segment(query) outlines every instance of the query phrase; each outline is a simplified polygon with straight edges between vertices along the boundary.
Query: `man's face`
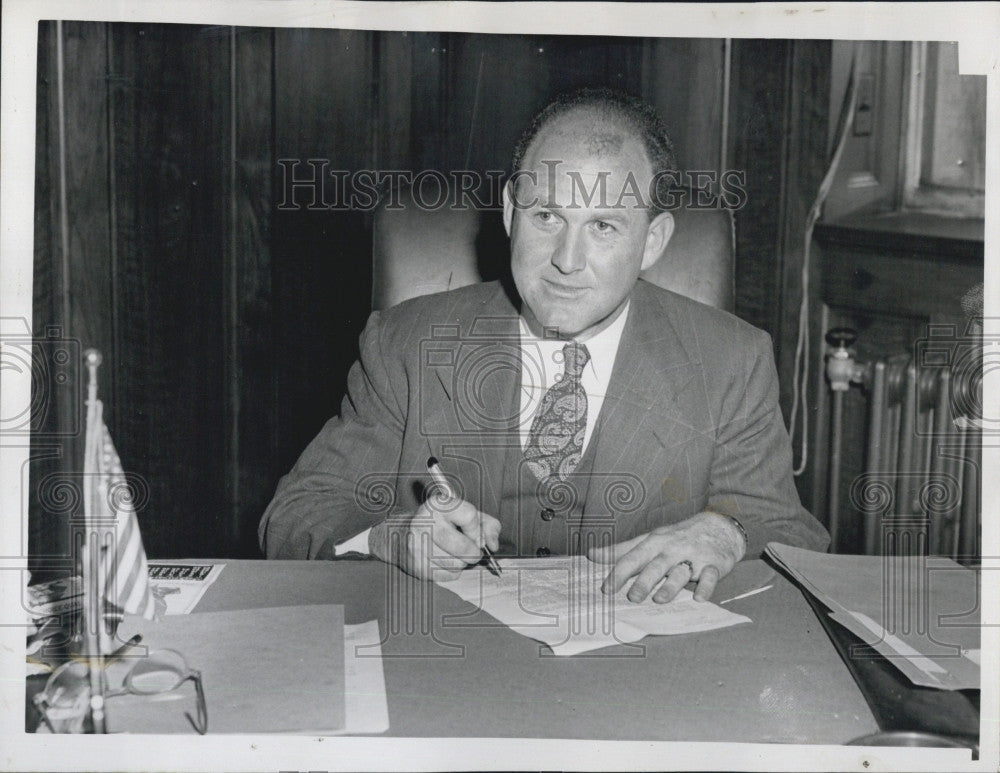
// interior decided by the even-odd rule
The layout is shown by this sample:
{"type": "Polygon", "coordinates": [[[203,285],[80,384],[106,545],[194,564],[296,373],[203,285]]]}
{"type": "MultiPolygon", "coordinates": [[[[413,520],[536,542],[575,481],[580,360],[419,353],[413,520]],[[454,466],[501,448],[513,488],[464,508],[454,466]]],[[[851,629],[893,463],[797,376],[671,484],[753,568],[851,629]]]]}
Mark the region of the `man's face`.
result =
{"type": "Polygon", "coordinates": [[[504,222],[511,240],[512,273],[529,323],[540,333],[542,328],[557,328],[561,336],[585,340],[611,323],[623,307],[640,272],[655,263],[672,233],[673,221],[670,213],[661,213],[651,221],[643,202],[647,202],[652,171],[641,141],[607,122],[595,122],[586,115],[568,114],[548,124],[530,146],[521,168],[535,177],[523,173],[505,192],[504,222]]]}

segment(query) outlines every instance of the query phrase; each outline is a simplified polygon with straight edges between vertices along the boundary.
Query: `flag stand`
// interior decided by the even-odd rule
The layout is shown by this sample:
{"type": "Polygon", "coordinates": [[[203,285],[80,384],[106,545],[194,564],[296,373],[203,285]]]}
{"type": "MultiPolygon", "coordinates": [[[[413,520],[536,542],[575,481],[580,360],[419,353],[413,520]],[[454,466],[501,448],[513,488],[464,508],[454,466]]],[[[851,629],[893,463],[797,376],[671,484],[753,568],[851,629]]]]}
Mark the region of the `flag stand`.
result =
{"type": "Polygon", "coordinates": [[[101,421],[97,408],[97,369],[103,360],[100,353],[93,349],[88,349],[83,357],[88,371],[87,425],[83,483],[85,528],[83,545],[82,572],[84,599],[82,614],[83,638],[88,667],[90,690],[89,707],[92,731],[96,734],[105,734],[104,699],[103,619],[102,608],[104,603],[101,579],[101,541],[93,505],[96,481],[86,472],[96,469],[96,461],[92,458],[95,452],[92,440],[101,429],[94,424],[101,421]]]}
{"type": "Polygon", "coordinates": [[[126,476],[103,418],[103,404],[98,398],[97,371],[102,359],[100,353],[88,348],[83,357],[89,373],[83,480],[83,535],[74,535],[74,545],[79,547],[84,602],[80,622],[80,639],[88,667],[88,701],[89,731],[95,733],[106,733],[104,703],[107,694],[105,669],[106,657],[112,652],[118,617],[110,614],[112,608],[124,614],[138,614],[149,620],[157,619],[159,607],[150,587],[147,564],[136,512],[145,502],[133,488],[133,484],[126,476]]]}

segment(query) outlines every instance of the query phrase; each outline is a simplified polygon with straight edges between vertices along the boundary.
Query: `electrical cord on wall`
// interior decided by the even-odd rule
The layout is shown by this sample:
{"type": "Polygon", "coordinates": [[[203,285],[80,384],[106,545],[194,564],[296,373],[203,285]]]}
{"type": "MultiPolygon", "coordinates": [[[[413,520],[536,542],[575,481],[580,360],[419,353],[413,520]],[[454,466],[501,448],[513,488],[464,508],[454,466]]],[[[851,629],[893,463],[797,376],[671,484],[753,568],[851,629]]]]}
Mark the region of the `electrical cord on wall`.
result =
{"type": "Polygon", "coordinates": [[[820,216],[822,207],[830,191],[840,163],[847,140],[853,125],[857,99],[857,76],[859,48],[855,43],[845,100],[838,122],[836,146],[831,161],[818,190],[816,198],[807,215],[804,234],[804,246],[801,277],[801,298],[793,377],[793,402],[789,424],[789,434],[794,447],[794,441],[797,419],[800,409],[802,416],[801,447],[799,465],[793,469],[793,476],[799,476],[806,470],[808,459],[808,381],[810,354],[809,335],[809,273],[811,245],[814,226],[820,216]]]}

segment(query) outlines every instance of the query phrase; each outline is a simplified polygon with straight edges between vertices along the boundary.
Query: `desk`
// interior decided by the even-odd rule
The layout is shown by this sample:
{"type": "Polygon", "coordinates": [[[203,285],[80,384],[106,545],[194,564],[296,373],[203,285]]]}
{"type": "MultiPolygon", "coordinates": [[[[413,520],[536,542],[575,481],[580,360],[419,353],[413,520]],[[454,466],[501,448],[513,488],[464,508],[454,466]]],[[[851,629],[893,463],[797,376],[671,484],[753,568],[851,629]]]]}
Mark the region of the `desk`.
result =
{"type": "Polygon", "coordinates": [[[343,604],[347,624],[378,618],[381,630],[391,735],[409,737],[484,737],[816,743],[840,744],[878,730],[875,719],[853,679],[800,591],[761,560],[742,562],[718,587],[715,598],[721,600],[754,586],[773,582],[773,589],[726,605],[754,622],[709,632],[669,637],[648,637],[635,645],[621,645],[570,658],[553,657],[547,647],[514,633],[443,588],[417,582],[391,567],[376,561],[226,561],[226,568],[193,613],[299,604],[343,604]]]}

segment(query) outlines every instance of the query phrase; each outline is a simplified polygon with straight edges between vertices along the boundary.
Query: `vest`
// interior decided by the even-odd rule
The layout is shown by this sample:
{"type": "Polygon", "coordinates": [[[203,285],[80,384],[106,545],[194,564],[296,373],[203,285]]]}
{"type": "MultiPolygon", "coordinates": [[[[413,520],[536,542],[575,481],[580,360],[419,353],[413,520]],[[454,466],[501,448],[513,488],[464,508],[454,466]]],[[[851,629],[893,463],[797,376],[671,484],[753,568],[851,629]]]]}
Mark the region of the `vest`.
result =
{"type": "Polygon", "coordinates": [[[503,556],[520,556],[572,555],[586,552],[589,547],[609,544],[613,541],[614,519],[611,513],[584,513],[584,504],[592,486],[605,486],[612,482],[592,474],[600,424],[599,420],[576,469],[565,481],[558,480],[548,485],[542,484],[524,461],[520,443],[509,443],[505,452],[499,514],[495,514],[502,523],[499,554],[503,556]]]}

